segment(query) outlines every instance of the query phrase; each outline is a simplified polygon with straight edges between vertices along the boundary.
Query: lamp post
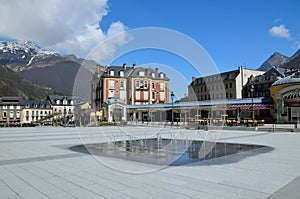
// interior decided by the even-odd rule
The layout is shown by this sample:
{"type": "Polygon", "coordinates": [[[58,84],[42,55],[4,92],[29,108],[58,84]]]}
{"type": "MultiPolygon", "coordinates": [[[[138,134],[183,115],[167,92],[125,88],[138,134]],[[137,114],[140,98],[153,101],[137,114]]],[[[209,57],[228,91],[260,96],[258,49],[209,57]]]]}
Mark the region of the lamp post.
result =
{"type": "Polygon", "coordinates": [[[254,123],[254,104],[253,99],[254,91],[255,89],[253,79],[251,82],[251,89],[250,89],[252,101],[252,120],[254,123]]]}
{"type": "Polygon", "coordinates": [[[66,127],[66,105],[67,99],[65,95],[63,99],[63,103],[64,111],[63,109],[64,113],[63,111],[64,115],[64,119],[63,124],[64,122],[63,126],[66,127]]]}
{"type": "Polygon", "coordinates": [[[171,118],[172,122],[171,120],[171,125],[172,127],[174,122],[173,111],[173,106],[174,94],[172,90],[171,95],[172,104],[171,113],[171,118]]]}

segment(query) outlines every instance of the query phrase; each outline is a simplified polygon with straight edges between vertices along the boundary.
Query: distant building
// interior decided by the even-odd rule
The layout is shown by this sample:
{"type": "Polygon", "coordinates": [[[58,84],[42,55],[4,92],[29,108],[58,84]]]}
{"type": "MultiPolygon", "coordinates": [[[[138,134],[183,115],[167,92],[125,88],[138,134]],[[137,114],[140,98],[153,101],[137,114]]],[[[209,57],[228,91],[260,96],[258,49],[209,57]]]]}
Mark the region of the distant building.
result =
{"type": "Polygon", "coordinates": [[[248,78],[251,76],[256,76],[265,73],[262,71],[247,69],[243,67],[239,67],[238,70],[231,71],[198,78],[193,77],[190,85],[188,86],[189,98],[192,101],[217,100],[228,99],[242,99],[242,91],[243,87],[247,82],[248,78]]]}
{"type": "MultiPolygon", "coordinates": [[[[115,111],[112,109],[108,111],[108,104],[112,105],[112,99],[119,103],[121,102],[126,105],[140,105],[147,104],[168,103],[169,88],[168,84],[169,80],[164,72],[160,72],[158,68],[153,69],[151,68],[137,67],[134,63],[132,67],[127,67],[124,63],[123,66],[109,66],[111,67],[98,66],[91,82],[91,108],[96,111],[97,119],[99,120],[111,118],[113,121],[112,113],[115,111]],[[110,103],[106,103],[108,99],[110,103]]],[[[127,118],[123,115],[118,117],[121,118],[127,118]]],[[[118,111],[122,113],[125,111],[118,111]]]]}
{"type": "Polygon", "coordinates": [[[4,124],[15,123],[20,123],[21,121],[22,115],[21,117],[22,111],[22,98],[18,97],[0,97],[0,123],[4,124]]]}
{"type": "Polygon", "coordinates": [[[23,123],[33,123],[35,122],[46,125],[52,125],[52,110],[53,112],[51,105],[49,101],[35,100],[23,100],[22,120],[23,123]]]}
{"type": "Polygon", "coordinates": [[[69,124],[73,124],[75,120],[75,112],[76,106],[83,104],[87,103],[86,102],[85,100],[79,97],[70,96],[54,95],[49,95],[47,99],[50,103],[52,108],[52,112],[54,116],[53,119],[54,125],[61,124],[65,124],[63,125],[69,124]]]}
{"type": "Polygon", "coordinates": [[[278,67],[272,67],[267,71],[263,74],[255,76],[250,76],[246,84],[243,88],[243,98],[260,97],[270,97],[270,91],[269,89],[274,82],[279,79],[284,77],[285,75],[285,69],[278,67]],[[251,92],[251,87],[252,85],[253,93],[251,93],[251,92]]]}

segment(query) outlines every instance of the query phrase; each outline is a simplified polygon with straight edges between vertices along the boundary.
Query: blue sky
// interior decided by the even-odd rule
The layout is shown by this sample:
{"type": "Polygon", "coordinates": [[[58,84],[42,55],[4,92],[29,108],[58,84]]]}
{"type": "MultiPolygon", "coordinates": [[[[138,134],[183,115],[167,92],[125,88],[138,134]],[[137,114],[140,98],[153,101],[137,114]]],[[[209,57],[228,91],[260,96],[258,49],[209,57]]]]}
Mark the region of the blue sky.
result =
{"type": "Polygon", "coordinates": [[[276,0],[272,1],[264,0],[237,1],[229,0],[223,1],[219,0],[203,1],[194,0],[186,1],[179,0],[167,1],[154,0],[150,1],[130,0],[123,1],[119,0],[109,0],[110,14],[102,19],[101,25],[104,29],[111,23],[118,20],[123,22],[129,29],[141,27],[162,27],[172,29],[183,33],[194,39],[203,46],[213,59],[221,71],[235,69],[240,65],[252,68],[256,68],[273,53],[276,51],[288,56],[290,56],[297,51],[300,40],[300,11],[299,13],[300,2],[287,0],[280,1],[276,0]],[[274,26],[279,26],[283,25],[289,30],[290,38],[278,37],[272,36],[269,31],[274,26]]]}
{"type": "MultiPolygon", "coordinates": [[[[75,54],[79,57],[86,57],[95,46],[116,33],[137,28],[148,27],[159,27],[171,29],[182,33],[193,39],[201,45],[211,57],[221,72],[237,69],[240,65],[253,69],[258,68],[273,52],[279,52],[287,56],[294,54],[300,47],[300,14],[299,10],[300,4],[298,0],[212,0],[208,1],[200,0],[174,0],[170,1],[166,0],[91,0],[87,2],[83,0],[68,0],[36,1],[32,3],[17,0],[7,1],[1,0],[0,13],[0,40],[30,40],[47,49],[52,49],[67,54],[75,54]],[[14,12],[14,18],[9,14],[14,12]]],[[[148,49],[129,53],[115,60],[112,64],[121,65],[125,62],[129,65],[133,64],[142,65],[153,63],[160,64],[168,73],[168,68],[177,72],[177,76],[170,74],[170,84],[173,90],[181,97],[187,92],[186,88],[192,77],[200,75],[188,62],[170,53],[148,49]],[[186,81],[176,81],[182,76],[186,81]]],[[[126,44],[126,37],[106,46],[98,60],[102,64],[106,64],[105,57],[111,56],[119,46],[126,44]]]]}

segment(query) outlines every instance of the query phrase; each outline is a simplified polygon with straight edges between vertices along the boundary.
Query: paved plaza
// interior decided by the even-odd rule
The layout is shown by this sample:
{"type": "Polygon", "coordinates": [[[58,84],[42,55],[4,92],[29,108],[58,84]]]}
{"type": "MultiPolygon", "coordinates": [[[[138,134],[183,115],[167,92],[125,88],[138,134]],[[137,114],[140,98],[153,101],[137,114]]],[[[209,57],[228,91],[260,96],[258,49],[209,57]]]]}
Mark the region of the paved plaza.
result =
{"type": "Polygon", "coordinates": [[[283,198],[300,198],[300,133],[280,132],[230,131],[226,130],[222,131],[215,130],[211,131],[178,129],[167,127],[114,127],[65,128],[59,127],[13,128],[0,128],[0,199],[22,198],[27,199],[40,198],[63,199],[80,198],[214,198],[272,198],[276,199],[283,198]],[[153,137],[158,133],[163,137],[183,139],[216,140],[221,142],[255,144],[268,146],[268,149],[262,148],[246,152],[226,156],[182,166],[173,166],[153,165],[108,157],[99,157],[71,150],[70,147],[82,144],[95,143],[116,140],[128,139],[128,135],[142,138],[153,137]]]}

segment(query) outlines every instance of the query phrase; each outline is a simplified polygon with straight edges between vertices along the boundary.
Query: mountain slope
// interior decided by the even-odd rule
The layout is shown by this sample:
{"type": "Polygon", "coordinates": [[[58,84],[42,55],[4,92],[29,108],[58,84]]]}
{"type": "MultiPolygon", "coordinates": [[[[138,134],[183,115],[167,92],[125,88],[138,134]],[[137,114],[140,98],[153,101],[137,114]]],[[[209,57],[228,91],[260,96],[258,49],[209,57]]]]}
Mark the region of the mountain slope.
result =
{"type": "Polygon", "coordinates": [[[266,71],[273,67],[278,67],[285,63],[286,63],[289,58],[288,57],[281,54],[277,52],[276,52],[270,56],[257,70],[266,71]]]}
{"type": "MultiPolygon", "coordinates": [[[[26,79],[34,82],[38,82],[40,84],[58,91],[63,94],[69,95],[73,95],[73,87],[75,83],[76,77],[79,80],[84,80],[80,85],[80,92],[77,92],[76,94],[87,99],[89,98],[90,94],[90,81],[92,78],[92,73],[85,69],[80,67],[80,64],[75,62],[70,61],[66,61],[57,64],[50,67],[39,68],[35,68],[19,72],[20,75],[26,79]],[[78,72],[80,68],[80,71],[80,77],[77,77],[78,72]]],[[[79,90],[79,88],[76,89],[79,90]]]]}
{"type": "Polygon", "coordinates": [[[22,97],[26,99],[46,99],[46,96],[57,93],[50,89],[46,88],[33,83],[21,77],[16,73],[5,66],[1,65],[0,66],[0,96],[15,96],[22,97]]]}
{"type": "Polygon", "coordinates": [[[86,99],[89,99],[90,82],[93,73],[96,68],[97,63],[95,61],[78,58],[74,55],[61,55],[58,53],[45,50],[36,45],[31,42],[25,41],[27,42],[0,42],[0,63],[5,65],[12,70],[19,73],[24,78],[55,90],[61,93],[71,95],[73,90],[73,86],[79,69],[80,69],[80,80],[84,75],[84,80],[81,80],[81,85],[76,85],[83,89],[78,94],[86,99]]]}
{"type": "Polygon", "coordinates": [[[292,57],[288,59],[286,63],[282,65],[282,68],[291,69],[300,69],[300,50],[298,50],[292,57]]]}

